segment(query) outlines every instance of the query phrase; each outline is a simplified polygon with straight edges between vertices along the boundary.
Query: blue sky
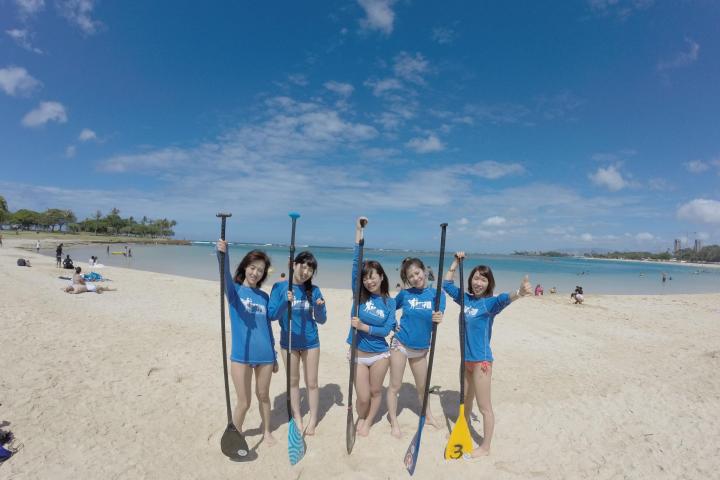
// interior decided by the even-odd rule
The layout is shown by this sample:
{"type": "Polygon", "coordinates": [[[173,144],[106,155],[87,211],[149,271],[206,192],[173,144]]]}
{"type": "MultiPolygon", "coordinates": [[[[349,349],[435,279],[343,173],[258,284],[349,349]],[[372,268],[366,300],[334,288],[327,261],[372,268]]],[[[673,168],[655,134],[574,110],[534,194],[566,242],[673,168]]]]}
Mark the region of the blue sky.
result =
{"type": "Polygon", "coordinates": [[[675,237],[720,244],[720,3],[712,1],[592,0],[569,2],[424,2],[404,0],[340,0],[320,2],[117,2],[86,0],[0,0],[0,191],[12,209],[71,208],[81,218],[118,207],[123,215],[175,218],[178,238],[208,239],[218,236],[217,210],[233,212],[227,236],[237,241],[287,242],[290,210],[302,212],[297,238],[301,243],[339,245],[352,243],[355,216],[369,215],[368,245],[395,248],[436,248],[440,222],[449,222],[448,248],[500,253],[520,249],[667,249],[675,237]]]}

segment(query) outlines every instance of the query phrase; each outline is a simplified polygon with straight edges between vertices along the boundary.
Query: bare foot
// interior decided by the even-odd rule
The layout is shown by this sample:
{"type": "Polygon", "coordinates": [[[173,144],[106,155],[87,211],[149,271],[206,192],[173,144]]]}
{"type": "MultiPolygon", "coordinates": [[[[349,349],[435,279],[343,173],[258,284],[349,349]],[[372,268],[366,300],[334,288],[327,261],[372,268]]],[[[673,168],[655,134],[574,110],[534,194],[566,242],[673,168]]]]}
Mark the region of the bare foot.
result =
{"type": "Polygon", "coordinates": [[[369,423],[366,419],[362,419],[358,421],[357,430],[357,434],[363,437],[367,437],[369,433],[370,427],[370,421],[369,423]]]}
{"type": "Polygon", "coordinates": [[[433,426],[434,428],[438,429],[442,428],[442,425],[434,416],[428,415],[426,419],[426,423],[433,426]]]}
{"type": "Polygon", "coordinates": [[[302,421],[302,417],[298,418],[299,417],[294,417],[294,419],[299,431],[302,432],[304,431],[303,423],[302,421]]]}
{"type": "Polygon", "coordinates": [[[485,446],[480,446],[472,451],[471,456],[473,458],[477,458],[487,456],[489,455],[489,448],[483,447],[485,446]]]}
{"type": "Polygon", "coordinates": [[[315,433],[316,424],[316,420],[312,418],[310,418],[309,422],[305,430],[304,431],[305,435],[309,436],[313,436],[315,433]]]}
{"type": "Polygon", "coordinates": [[[399,439],[402,438],[402,433],[400,428],[398,424],[397,423],[393,425],[391,425],[391,435],[394,437],[399,439]]]}
{"type": "Polygon", "coordinates": [[[263,440],[268,446],[272,446],[278,443],[277,442],[277,441],[270,432],[265,432],[263,436],[263,440]]]}

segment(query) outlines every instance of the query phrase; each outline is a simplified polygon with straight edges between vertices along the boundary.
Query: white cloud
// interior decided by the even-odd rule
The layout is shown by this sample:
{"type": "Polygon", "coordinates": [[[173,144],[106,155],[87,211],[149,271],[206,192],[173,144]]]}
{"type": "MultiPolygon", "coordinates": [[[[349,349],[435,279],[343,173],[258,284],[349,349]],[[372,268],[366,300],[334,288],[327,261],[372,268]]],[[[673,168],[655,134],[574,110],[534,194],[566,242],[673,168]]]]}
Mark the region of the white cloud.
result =
{"type": "Polygon", "coordinates": [[[34,78],[22,67],[10,66],[5,68],[0,69],[0,87],[7,94],[12,96],[19,95],[26,95],[42,84],[34,78]]]}
{"type": "Polygon", "coordinates": [[[33,15],[43,9],[45,5],[44,0],[15,0],[15,3],[20,11],[20,15],[24,17],[33,15]]]}
{"type": "Polygon", "coordinates": [[[94,131],[87,128],[84,128],[80,133],[78,139],[82,142],[86,142],[91,140],[95,140],[97,139],[97,135],[94,131]]]}
{"type": "Polygon", "coordinates": [[[672,59],[667,61],[662,61],[658,63],[657,70],[661,71],[689,66],[697,60],[699,55],[700,45],[691,39],[687,38],[685,40],[688,45],[688,50],[685,52],[681,52],[672,59]]]}
{"type": "Polygon", "coordinates": [[[32,45],[32,40],[33,34],[27,30],[23,29],[9,29],[11,30],[6,30],[6,34],[12,38],[19,46],[27,50],[38,54],[42,54],[44,52],[42,50],[32,45]]]}
{"type": "Polygon", "coordinates": [[[635,239],[639,242],[646,242],[655,239],[655,236],[648,232],[642,232],[635,235],[635,239]]]}
{"type": "Polygon", "coordinates": [[[167,170],[187,166],[193,158],[195,152],[190,152],[176,148],[168,148],[160,150],[132,155],[119,155],[110,158],[101,163],[100,170],[112,173],[122,173],[134,171],[140,171],[167,170]]]}
{"type": "Polygon", "coordinates": [[[288,76],[288,81],[296,85],[303,87],[308,85],[309,83],[305,74],[292,74],[288,76]]]}
{"type": "Polygon", "coordinates": [[[689,172],[694,173],[701,173],[708,170],[710,167],[708,164],[700,160],[695,160],[687,162],[683,164],[689,172]]]}
{"type": "Polygon", "coordinates": [[[354,90],[354,86],[348,83],[343,83],[335,81],[329,81],[324,83],[325,88],[341,96],[346,97],[350,96],[354,90]]]}
{"type": "Polygon", "coordinates": [[[406,52],[402,52],[395,58],[394,71],[396,76],[413,83],[420,84],[424,84],[423,75],[429,72],[429,64],[420,53],[417,53],[413,56],[406,52]]]}
{"type": "Polygon", "coordinates": [[[453,42],[457,36],[456,32],[452,29],[447,27],[434,27],[432,33],[432,39],[439,44],[448,44],[453,42]]]}
{"type": "Polygon", "coordinates": [[[441,151],[445,149],[445,145],[441,142],[439,138],[433,134],[432,134],[425,138],[414,138],[407,142],[406,145],[409,148],[413,150],[417,153],[428,153],[441,151]]]}
{"type": "Polygon", "coordinates": [[[649,8],[654,4],[654,0],[587,0],[592,12],[600,16],[614,16],[621,20],[625,20],[631,16],[634,12],[644,10],[649,8]]]}
{"type": "Polygon", "coordinates": [[[498,216],[493,216],[488,218],[482,222],[482,225],[489,226],[499,226],[504,225],[508,222],[507,221],[504,217],[498,216]]]}
{"type": "Polygon", "coordinates": [[[369,87],[373,88],[373,94],[376,96],[380,96],[389,91],[394,90],[398,90],[402,89],[402,85],[400,81],[394,78],[387,78],[380,80],[367,80],[364,84],[369,87]]]}
{"type": "Polygon", "coordinates": [[[387,35],[392,34],[395,15],[392,6],[396,0],[358,0],[358,2],[365,12],[366,17],[360,20],[360,24],[363,29],[370,30],[378,30],[387,35]]]}
{"type": "Polygon", "coordinates": [[[604,187],[612,191],[618,191],[628,186],[627,181],[623,178],[621,173],[613,164],[605,168],[600,167],[594,174],[590,174],[589,177],[594,184],[604,187]]]}
{"type": "Polygon", "coordinates": [[[505,164],[494,161],[482,161],[473,165],[468,173],[473,173],[478,176],[489,179],[495,179],[514,174],[521,174],[525,172],[525,170],[523,166],[517,163],[505,164]]]}
{"type": "Polygon", "coordinates": [[[39,127],[50,121],[55,121],[59,123],[65,123],[67,120],[67,115],[64,106],[58,102],[50,101],[52,102],[41,102],[37,108],[27,113],[23,118],[21,124],[27,127],[39,127]]]}
{"type": "Polygon", "coordinates": [[[593,235],[592,235],[588,233],[583,233],[580,237],[580,239],[586,242],[592,242],[594,238],[593,235]]]}
{"type": "Polygon", "coordinates": [[[464,217],[461,217],[457,222],[457,224],[464,226],[469,224],[470,223],[468,219],[464,217]]]}
{"type": "Polygon", "coordinates": [[[90,35],[95,34],[102,27],[102,23],[91,18],[95,4],[95,0],[57,0],[56,5],[59,12],[65,18],[72,24],[80,28],[85,34],[90,35]]]}
{"type": "Polygon", "coordinates": [[[677,212],[678,218],[692,222],[709,223],[720,223],[720,202],[718,201],[707,199],[695,199],[680,206],[677,212]]]}
{"type": "Polygon", "coordinates": [[[73,145],[71,145],[67,147],[65,151],[65,156],[68,158],[72,158],[76,156],[77,150],[75,146],[73,145]]]}

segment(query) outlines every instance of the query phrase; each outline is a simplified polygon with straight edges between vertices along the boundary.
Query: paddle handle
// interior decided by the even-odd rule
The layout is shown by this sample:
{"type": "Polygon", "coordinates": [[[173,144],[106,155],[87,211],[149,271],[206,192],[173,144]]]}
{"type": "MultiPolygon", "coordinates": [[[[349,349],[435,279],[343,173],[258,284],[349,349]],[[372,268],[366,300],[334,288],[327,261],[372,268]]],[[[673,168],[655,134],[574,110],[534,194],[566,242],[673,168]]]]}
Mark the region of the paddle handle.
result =
{"type": "Polygon", "coordinates": [[[459,272],[460,294],[459,334],[461,358],[460,367],[460,404],[464,403],[464,375],[465,353],[465,312],[464,305],[465,291],[463,267],[464,259],[460,257],[459,262],[459,272]]]}
{"type": "MultiPolygon", "coordinates": [[[[358,245],[359,245],[358,266],[357,276],[353,301],[353,313],[355,317],[359,317],[360,301],[360,293],[362,286],[362,272],[363,264],[364,242],[364,238],[360,238],[358,245]]],[[[350,370],[348,392],[348,410],[352,411],[353,386],[355,374],[355,365],[357,354],[357,329],[352,327],[351,338],[350,365],[350,370]]],[[[364,227],[365,222],[361,221],[361,227],[364,227]]]]}
{"type": "MultiPolygon", "coordinates": [[[[220,252],[220,301],[221,323],[221,338],[225,393],[227,420],[228,418],[228,425],[232,424],[232,415],[230,403],[230,399],[228,377],[227,354],[225,326],[225,260],[226,252],[220,252]]],[[[227,218],[233,215],[230,213],[224,213],[222,212],[215,215],[221,219],[221,230],[220,239],[225,241],[226,229],[226,224],[227,218]]]]}
{"type": "MultiPolygon", "coordinates": [[[[425,418],[428,399],[433,363],[437,331],[437,324],[432,322],[431,344],[429,353],[428,366],[426,377],[421,414],[425,418]]],[[[444,267],[444,262],[446,235],[447,223],[441,223],[441,232],[440,255],[439,260],[438,275],[441,275],[444,267]]],[[[439,277],[434,303],[434,311],[439,311],[440,307],[440,300],[442,284],[439,277]]]]}

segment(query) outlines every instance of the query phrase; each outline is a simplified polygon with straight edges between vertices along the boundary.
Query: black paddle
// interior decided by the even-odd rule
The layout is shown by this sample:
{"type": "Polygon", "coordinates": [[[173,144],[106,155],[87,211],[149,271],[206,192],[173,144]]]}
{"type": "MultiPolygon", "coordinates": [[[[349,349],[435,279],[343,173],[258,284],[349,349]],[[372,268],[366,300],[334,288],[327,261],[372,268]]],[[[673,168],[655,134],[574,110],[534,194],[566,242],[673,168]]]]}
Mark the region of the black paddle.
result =
{"type": "MultiPolygon", "coordinates": [[[[350,369],[348,393],[348,406],[346,430],[346,446],[348,454],[351,454],[356,438],[356,426],[354,422],[352,407],[353,391],[353,385],[355,376],[357,351],[357,329],[352,327],[351,340],[350,369]]],[[[362,286],[363,252],[364,248],[364,239],[361,231],[361,237],[359,240],[359,247],[358,268],[357,277],[353,301],[353,312],[355,317],[359,317],[360,299],[360,293],[362,286]]],[[[361,229],[366,225],[367,220],[360,220],[361,229]]],[[[365,421],[371,421],[369,418],[365,421]]]]}
{"type": "MultiPolygon", "coordinates": [[[[233,423],[230,402],[228,378],[225,325],[225,252],[220,252],[220,301],[221,323],[221,337],[224,378],[225,395],[228,424],[221,439],[221,449],[224,455],[236,461],[243,461],[252,460],[249,457],[250,450],[244,437],[237,429],[233,423]]],[[[221,218],[221,240],[225,240],[226,219],[233,215],[230,213],[218,213],[216,216],[221,218]]]]}
{"type": "MultiPolygon", "coordinates": [[[[421,436],[426,417],[426,413],[432,370],[436,338],[437,324],[433,321],[432,326],[431,346],[429,353],[428,367],[426,376],[421,413],[418,429],[407,450],[404,457],[404,463],[410,475],[413,475],[417,462],[419,451],[421,436]]],[[[442,275],[444,262],[445,244],[447,223],[441,223],[441,235],[440,254],[438,272],[442,275]]],[[[434,303],[434,311],[439,311],[442,281],[438,281],[434,303]]]]}

